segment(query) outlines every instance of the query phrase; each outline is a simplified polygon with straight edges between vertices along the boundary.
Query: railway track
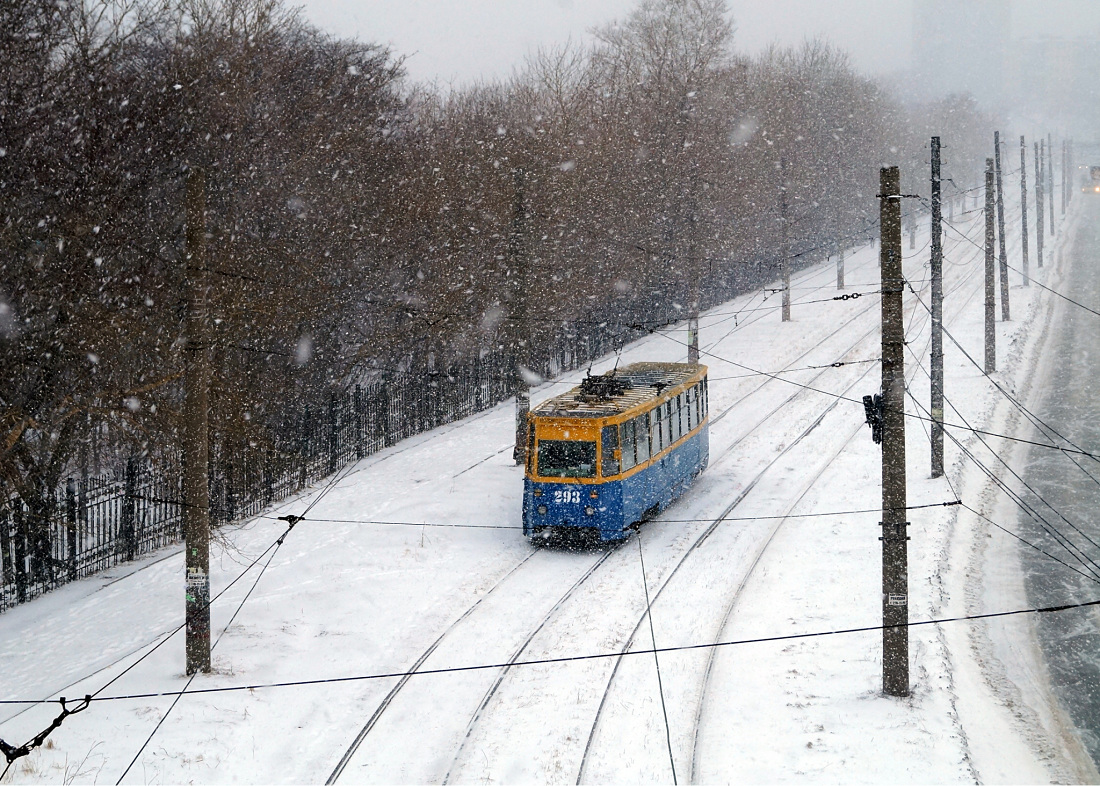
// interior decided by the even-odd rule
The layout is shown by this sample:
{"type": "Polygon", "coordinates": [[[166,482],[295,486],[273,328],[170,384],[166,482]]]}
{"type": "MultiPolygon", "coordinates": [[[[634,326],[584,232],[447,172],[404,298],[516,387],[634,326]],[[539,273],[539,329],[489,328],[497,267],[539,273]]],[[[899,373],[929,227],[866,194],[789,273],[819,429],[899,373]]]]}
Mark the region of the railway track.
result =
{"type": "MultiPolygon", "coordinates": [[[[522,640],[506,662],[511,664],[519,660],[532,642],[575,593],[607,560],[615,551],[607,550],[558,598],[549,611],[522,640]]],[[[328,782],[333,783],[343,774],[362,744],[408,682],[407,677],[395,684],[361,729],[330,776],[328,782]]],[[[457,753],[444,779],[450,779],[454,767],[472,734],[509,673],[510,666],[506,666],[497,675],[483,695],[468,723],[457,753]]],[[[534,550],[503,577],[483,596],[463,614],[448,626],[416,661],[410,671],[420,668],[446,638],[481,605],[486,596],[495,592],[534,555],[534,550]]],[[[772,407],[755,425],[722,450],[718,460],[732,452],[737,446],[774,417],[787,404],[806,389],[800,387],[784,404],[772,407]]],[[[712,425],[736,409],[746,400],[777,381],[775,377],[769,377],[712,417],[712,425]]],[[[699,542],[705,539],[756,484],[755,479],[724,512],[704,532],[699,542]]],[[[844,332],[845,328],[875,307],[875,302],[866,308],[860,309],[847,318],[827,337],[826,341],[844,332]]],[[[789,444],[780,455],[784,455],[813,430],[836,404],[836,399],[796,441],[789,444]]],[[[811,353],[820,350],[820,344],[801,353],[787,364],[789,367],[801,361],[811,353]]],[[[464,469],[459,474],[466,472],[512,446],[508,445],[464,469]]],[[[871,329],[850,346],[845,354],[853,350],[875,331],[871,329]]],[[[827,366],[812,377],[811,384],[827,372],[827,366]]],[[[766,468],[757,478],[766,474],[766,468]]],[[[867,370],[859,378],[866,376],[867,370]]]]}
{"type": "MultiPolygon", "coordinates": [[[[802,485],[792,501],[759,541],[753,554],[747,561],[747,566],[726,602],[723,614],[714,634],[713,641],[719,641],[745,586],[760,563],[766,551],[790,516],[831,465],[864,427],[861,422],[843,439],[802,485]]],[[[698,769],[697,752],[707,689],[712,672],[717,649],[709,649],[706,656],[706,662],[696,693],[697,698],[696,709],[692,716],[691,744],[688,770],[691,780],[695,781],[698,769]]],[[[587,772],[590,752],[621,665],[624,661],[621,655],[609,680],[592,725],[577,777],[577,784],[582,782],[587,772]]],[[[978,276],[975,269],[953,284],[948,294],[955,293],[978,276]]],[[[911,318],[921,317],[926,328],[928,323],[927,314],[914,305],[911,318]]],[[[673,575],[658,590],[658,596],[670,585],[673,575]]],[[[961,301],[965,304],[981,285],[979,280],[970,295],[961,301]]],[[[623,648],[624,656],[633,643],[631,639],[623,648]]],[[[704,605],[709,601],[697,600],[691,607],[704,605]]],[[[635,627],[635,636],[641,627],[644,616],[635,627]]],[[[849,389],[860,383],[857,379],[849,389]]],[[[657,603],[658,597],[654,596],[653,604],[657,603]]]]}
{"type": "MultiPolygon", "coordinates": [[[[820,478],[819,472],[813,482],[805,486],[783,514],[783,518],[777,520],[727,601],[713,640],[716,642],[720,640],[740,600],[745,587],[759,565],[766,551],[781,528],[820,478]]],[[[689,782],[694,783],[699,781],[699,752],[701,732],[709,686],[718,652],[716,647],[707,651],[706,663],[698,690],[696,709],[693,715],[689,764],[689,782]]],[[[862,423],[848,437],[830,459],[830,465],[862,429],[862,423]]],[[[952,287],[952,293],[958,291],[971,279],[977,279],[977,268],[952,287]]],[[[961,302],[965,305],[983,284],[978,281],[968,297],[964,297],[961,302]]],[[[911,382],[918,372],[912,368],[909,375],[911,382]]],[[[920,314],[920,308],[916,307],[913,314],[920,314]]],[[[957,309],[954,316],[958,317],[961,309],[957,309]]],[[[926,328],[930,320],[924,318],[926,328]]],[[[926,311],[921,317],[928,316],[926,311]]]]}
{"type": "MultiPolygon", "coordinates": [[[[334,783],[342,776],[365,740],[376,727],[411,678],[405,676],[395,684],[376,708],[351,743],[330,775],[327,783],[334,783]]],[[[489,595],[498,591],[538,550],[532,550],[521,562],[512,568],[460,616],[453,621],[421,654],[408,671],[416,671],[436,652],[441,643],[478,609],[489,595]]],[[[574,585],[558,599],[549,612],[540,620],[512,653],[506,662],[513,663],[519,659],[532,641],[584,581],[588,579],[615,551],[605,549],[600,556],[574,585]]],[[[467,726],[467,733],[474,727],[484,710],[492,700],[508,672],[506,667],[497,676],[484,695],[467,726]]],[[[747,399],[779,380],[767,377],[752,389],[725,407],[712,418],[712,422],[720,420],[747,399]]],[[[779,412],[779,408],[774,407],[751,428],[738,438],[737,444],[762,427],[779,412]]],[[[845,324],[862,316],[869,309],[861,309],[830,334],[830,338],[842,333],[845,324]]],[[[799,363],[819,346],[801,353],[790,362],[799,363]]],[[[510,445],[492,454],[496,455],[511,447],[510,445]]],[[[481,459],[463,472],[485,461],[481,459]]],[[[823,370],[814,376],[815,381],[822,375],[823,370]]],[[[728,455],[732,450],[732,446],[721,455],[728,455]]]]}
{"type": "MultiPolygon", "coordinates": [[[[792,441],[765,467],[757,475],[741,492],[733,502],[696,537],[694,541],[678,559],[670,572],[666,571],[665,578],[652,599],[652,603],[656,604],[663,593],[679,570],[715,530],[720,523],[737,505],[741,503],[761,478],[810,433],[817,428],[828,414],[833,411],[841,399],[837,398],[832,401],[805,430],[792,441]]],[[[614,680],[624,656],[633,643],[646,617],[642,612],[613,667],[612,674],[602,697],[586,744],[581,766],[578,770],[578,783],[584,776],[584,764],[587,760],[588,754],[614,680]]],[[[805,495],[834,459],[830,458],[825,461],[799,494],[795,506],[805,495]]],[[[794,398],[805,392],[805,388],[801,388],[781,405],[772,409],[758,425],[762,425],[794,398]]],[[[862,427],[860,423],[841,444],[833,455],[838,455],[862,427]]],[[[852,381],[844,393],[849,392],[865,378],[871,369],[867,369],[852,381]]],[[[751,429],[724,450],[723,455],[730,453],[745,439],[749,436],[751,429]]],[[[774,537],[774,533],[782,523],[780,520],[766,539],[760,549],[760,555],[774,537]]],[[[451,780],[455,768],[462,756],[462,748],[459,749],[446,780],[451,780]]],[[[863,341],[878,330],[874,329],[861,336],[849,350],[853,350],[863,341]]],[[[467,745],[478,718],[476,716],[471,722],[463,748],[467,745]]],[[[955,291],[975,274],[971,273],[953,287],[955,291]]],[[[495,694],[504,676],[503,673],[492,691],[495,694]]],[[[478,716],[479,718],[485,707],[480,707],[478,716]]],[[[815,380],[821,376],[820,373],[814,377],[815,380]]],[[[753,564],[759,561],[758,555],[753,564]]]]}

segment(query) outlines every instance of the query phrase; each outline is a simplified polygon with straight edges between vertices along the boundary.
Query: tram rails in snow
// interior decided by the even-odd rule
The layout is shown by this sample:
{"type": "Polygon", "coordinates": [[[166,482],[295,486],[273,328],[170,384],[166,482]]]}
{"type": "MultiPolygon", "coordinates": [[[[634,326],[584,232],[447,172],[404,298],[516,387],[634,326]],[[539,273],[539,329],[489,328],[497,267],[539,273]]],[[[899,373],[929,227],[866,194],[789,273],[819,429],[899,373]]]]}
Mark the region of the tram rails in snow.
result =
{"type": "MultiPolygon", "coordinates": [[[[339,779],[356,758],[356,754],[365,740],[376,727],[384,713],[392,706],[398,692],[403,688],[408,680],[402,680],[385,698],[352,743],[327,781],[332,784],[339,779]]],[[[493,697],[510,668],[505,665],[491,686],[467,725],[465,740],[472,734],[484,712],[484,707],[493,697]]],[[[719,419],[750,397],[776,382],[777,378],[769,377],[717,413],[714,420],[719,419]]],[[[581,587],[581,582],[576,582],[555,604],[550,613],[544,615],[531,628],[536,631],[542,630],[568,597],[581,587]]],[[[459,622],[468,618],[468,612],[449,627],[417,661],[412,671],[421,667],[443,639],[449,637],[459,626],[459,622]]],[[[757,431],[773,418],[780,408],[771,408],[738,438],[738,443],[757,431]]],[[[583,571],[584,578],[589,579],[617,550],[606,550],[583,571]]],[[[506,661],[511,664],[519,660],[527,650],[535,635],[526,635],[518,648],[512,652],[506,661]]],[[[831,338],[841,334],[843,325],[857,319],[874,306],[870,305],[848,319],[832,333],[831,338]]],[[[854,350],[866,337],[862,336],[841,353],[843,357],[854,350]]],[[[797,363],[820,347],[814,347],[792,359],[791,364],[797,363]]],[[[527,559],[545,550],[537,547],[524,560],[529,565],[534,564],[527,559]]],[[[807,392],[803,387],[791,393],[791,400],[807,392]]],[[[824,368],[812,377],[811,383],[829,371],[824,368]]],[[[497,592],[497,587],[505,581],[503,577],[490,591],[497,592]]],[[[722,453],[727,456],[731,451],[728,446],[722,453]]],[[[479,605],[484,596],[472,605],[479,605]]],[[[465,743],[460,741],[459,752],[465,743]]]]}
{"type": "MultiPolygon", "coordinates": [[[[465,739],[469,740],[480,720],[484,718],[484,711],[496,693],[503,679],[511,667],[504,667],[482,700],[468,723],[465,739]]],[[[767,377],[733,402],[726,406],[712,418],[711,423],[716,422],[734,409],[746,399],[750,398],[779,379],[775,377],[767,377]]],[[[532,628],[536,632],[545,628],[549,620],[561,607],[564,600],[582,583],[577,581],[565,595],[558,600],[549,614],[542,615],[532,628]]],[[[592,573],[605,564],[608,556],[621,552],[617,550],[604,552],[583,571],[583,579],[590,583],[595,580],[592,573]]],[[[735,441],[739,443],[773,419],[773,416],[782,408],[774,407],[757,420],[741,437],[735,441]]],[[[868,311],[874,308],[875,304],[869,304],[867,308],[860,309],[837,326],[836,330],[832,332],[826,340],[834,338],[842,333],[845,326],[857,320],[868,311]]],[[[513,650],[507,660],[508,663],[514,663],[521,659],[527,650],[534,636],[533,633],[524,637],[518,649],[513,650]]],[[[372,717],[368,724],[369,728],[364,728],[362,732],[369,732],[376,724],[382,711],[390,706],[396,695],[389,695],[372,717]]],[[[355,758],[355,752],[368,734],[360,733],[345,755],[340,765],[345,765],[355,758]]],[[[844,357],[856,349],[867,338],[865,334],[834,357],[844,357]]],[[[820,351],[820,346],[816,346],[789,360],[788,365],[794,365],[815,351],[820,351]]],[[[447,629],[432,646],[433,651],[441,639],[449,635],[461,620],[457,621],[447,629]]],[[[334,782],[344,772],[344,766],[339,766],[328,782],[334,782]]],[[[464,741],[457,752],[456,760],[448,769],[453,772],[456,765],[460,766],[458,760],[461,756],[461,748],[465,745],[464,741]]],[[[819,373],[814,375],[809,382],[812,384],[830,370],[824,367],[819,373]]],[[[787,401],[791,401],[806,392],[805,387],[794,391],[787,401]]],[[[414,668],[419,668],[432,652],[425,652],[414,668]]],[[[726,446],[722,453],[727,456],[734,446],[726,446]]],[[[396,690],[390,693],[394,694],[403,686],[405,681],[395,686],[396,690]]],[[[540,553],[543,549],[535,549],[528,557],[540,553]]],[[[711,531],[720,521],[715,521],[712,526],[705,528],[711,531]]],[[[436,774],[429,779],[437,779],[440,774],[436,774]]],[[[729,515],[728,510],[723,513],[723,517],[729,515]]],[[[754,480],[750,485],[756,485],[754,480]]],[[[460,619],[466,619],[467,614],[460,619]]],[[[744,489],[747,494],[749,489],[744,489]]]]}
{"type": "MultiPolygon", "coordinates": [[[[651,590],[651,600],[655,605],[677,574],[684,576],[681,569],[698,549],[716,530],[719,524],[744,500],[767,473],[800,442],[819,426],[831,411],[835,410],[842,398],[834,398],[818,415],[812,422],[781,449],[780,454],[765,466],[743,487],[738,495],[718,517],[714,519],[700,532],[693,534],[685,550],[681,544],[671,565],[654,566],[650,569],[664,575],[651,590]]],[[[644,612],[637,619],[621,647],[618,657],[613,658],[614,665],[602,691],[602,695],[587,734],[587,741],[577,769],[577,784],[583,782],[588,774],[589,755],[620,667],[626,654],[631,648],[646,618],[644,612]]],[[[471,765],[478,766],[475,759],[470,759],[468,753],[463,762],[463,749],[478,750],[485,738],[472,739],[479,716],[484,715],[485,704],[500,688],[503,675],[499,675],[492,688],[473,719],[462,747],[456,754],[445,781],[461,778],[468,778],[471,774],[467,768],[471,765]]],[[[862,423],[858,423],[856,427],[839,439],[835,451],[831,451],[823,461],[818,459],[813,474],[804,483],[793,503],[787,509],[784,515],[789,515],[823,474],[828,467],[854,436],[862,431],[862,423]]],[[[720,460],[730,453],[787,404],[806,394],[807,388],[829,371],[823,369],[810,380],[797,383],[803,385],[781,404],[772,409],[751,428],[732,443],[724,448],[715,460],[720,460]]],[[[743,584],[783,523],[784,519],[778,519],[769,526],[767,533],[759,545],[746,573],[741,582],[743,584]]],[[[696,759],[694,747],[702,714],[700,697],[697,712],[693,713],[690,740],[691,749],[687,766],[694,770],[696,759]]],[[[623,577],[626,581],[615,579],[607,573],[623,567],[629,572],[624,553],[624,565],[611,564],[601,573],[603,585],[625,586],[631,583],[628,576],[623,577]]],[[[871,366],[855,376],[839,396],[851,396],[875,368],[871,366]]],[[[505,712],[499,718],[494,720],[493,725],[497,732],[521,721],[505,712]]],[[[878,331],[874,328],[861,335],[844,354],[849,354],[878,331]]],[[[738,595],[739,586],[725,605],[725,612],[722,616],[723,626],[738,595]]],[[[976,276],[972,271],[952,287],[951,292],[961,288],[976,276]]],[[[560,770],[563,766],[568,771],[569,765],[560,752],[552,755],[560,770]]],[[[589,688],[573,685],[567,691],[570,695],[588,692],[589,688]]],[[[912,314],[927,323],[927,314],[915,305],[912,314]]],[[[527,655],[534,658],[551,657],[547,653],[534,652],[527,655]]],[[[628,726],[637,727],[637,717],[632,714],[628,726]]],[[[715,420],[726,414],[742,399],[725,409],[715,420]]],[[[545,744],[551,751],[555,747],[553,742],[546,740],[545,744]]],[[[709,679],[709,663],[702,680],[709,679]]],[[[554,700],[544,695],[543,699],[552,703],[554,700]]],[[[494,738],[494,733],[486,732],[488,738],[494,738]]],[[[622,739],[616,748],[622,750],[622,739]]],[[[867,309],[862,309],[859,313],[865,313],[867,309]]],[[[497,700],[504,703],[504,697],[497,700]]],[[[715,654],[711,651],[708,658],[715,654]]],[[[581,730],[582,740],[585,734],[581,730]]]]}
{"type": "MultiPolygon", "coordinates": [[[[617,550],[609,549],[603,551],[583,572],[580,580],[574,582],[532,629],[507,659],[507,664],[513,664],[521,659],[538,632],[542,630],[563,605],[617,550]]],[[[342,777],[355,758],[360,747],[409,680],[401,679],[388,693],[357,735],[330,775],[327,783],[334,783],[342,777]]],[[[418,670],[435,651],[443,639],[449,636],[490,594],[495,593],[516,573],[515,567],[499,580],[460,617],[445,630],[418,659],[410,671],[418,670]]],[[[486,692],[469,721],[465,733],[456,752],[456,759],[478,723],[486,707],[493,698],[511,667],[506,665],[500,671],[486,692]]],[[[738,442],[745,439],[771,419],[778,409],[772,409],[766,416],[751,427],[739,438],[738,442]]],[[[769,379],[727,407],[722,414],[775,380],[769,379]]],[[[524,558],[521,564],[529,563],[531,558],[544,549],[536,548],[524,558]]],[[[814,376],[815,380],[827,371],[823,370],[814,376]]],[[[806,391],[799,389],[791,397],[806,391]]],[[[722,516],[728,515],[728,509],[722,516]]]]}

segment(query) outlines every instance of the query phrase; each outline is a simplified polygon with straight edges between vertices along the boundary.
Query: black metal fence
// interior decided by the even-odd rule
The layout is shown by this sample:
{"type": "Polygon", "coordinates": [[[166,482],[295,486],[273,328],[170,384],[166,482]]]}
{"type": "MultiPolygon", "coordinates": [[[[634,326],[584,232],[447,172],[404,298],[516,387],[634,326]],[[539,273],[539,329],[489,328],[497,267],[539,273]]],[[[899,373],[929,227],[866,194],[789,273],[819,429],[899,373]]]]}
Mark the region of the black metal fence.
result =
{"type": "MultiPolygon", "coordinates": [[[[444,371],[393,374],[347,390],[333,391],[325,404],[288,413],[290,425],[271,435],[264,445],[215,442],[211,447],[210,487],[212,524],[218,525],[253,515],[348,464],[404,439],[489,408],[514,395],[515,364],[499,351],[444,371]]],[[[98,477],[70,478],[35,504],[15,497],[0,509],[0,612],[75,579],[88,576],[182,539],[181,479],[175,471],[130,456],[118,472],[98,477]]],[[[560,336],[547,350],[537,372],[548,378],[604,355],[640,334],[629,330],[616,336],[603,331],[587,336],[560,336]]]]}

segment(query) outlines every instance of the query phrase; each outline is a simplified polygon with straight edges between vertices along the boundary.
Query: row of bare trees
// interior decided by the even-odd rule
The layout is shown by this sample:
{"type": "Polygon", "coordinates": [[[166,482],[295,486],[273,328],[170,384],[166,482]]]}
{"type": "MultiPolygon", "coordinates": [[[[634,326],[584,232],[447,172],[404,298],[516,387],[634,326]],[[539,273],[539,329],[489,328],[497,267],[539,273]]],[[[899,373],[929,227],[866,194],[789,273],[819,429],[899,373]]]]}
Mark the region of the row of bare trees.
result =
{"type": "Polygon", "coordinates": [[[952,174],[960,185],[974,181],[987,122],[973,104],[953,97],[934,107],[905,108],[850,66],[844,54],[821,42],[747,58],[736,53],[735,29],[723,0],[643,0],[626,19],[597,31],[592,44],[538,52],[514,79],[445,93],[405,83],[400,58],[381,46],[322,35],[278,0],[5,0],[0,6],[0,501],[14,493],[48,507],[51,490],[74,468],[104,468],[135,447],[170,464],[176,455],[185,279],[200,276],[210,288],[213,345],[212,424],[216,438],[237,449],[269,446],[296,407],[372,374],[445,369],[522,339],[536,361],[556,339],[676,319],[693,300],[708,304],[770,280],[784,253],[805,264],[872,235],[877,167],[887,161],[908,166],[906,190],[921,189],[927,135],[957,136],[952,174]],[[202,271],[185,268],[183,191],[188,169],[201,165],[208,174],[208,261],[202,271]],[[776,243],[781,191],[788,195],[788,246],[776,243]],[[518,320],[515,305],[525,280],[527,312],[518,320]],[[516,197],[516,171],[524,172],[522,200],[516,197]]]}

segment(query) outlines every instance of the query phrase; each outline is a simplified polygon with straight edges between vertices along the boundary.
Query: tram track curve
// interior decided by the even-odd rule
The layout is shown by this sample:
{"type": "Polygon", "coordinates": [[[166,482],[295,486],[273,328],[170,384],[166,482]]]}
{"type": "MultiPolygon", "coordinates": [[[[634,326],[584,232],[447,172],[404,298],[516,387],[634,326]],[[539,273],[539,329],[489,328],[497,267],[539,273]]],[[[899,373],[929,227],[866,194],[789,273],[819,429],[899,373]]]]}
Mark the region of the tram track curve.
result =
{"type": "MultiPolygon", "coordinates": [[[[377,709],[357,736],[356,741],[345,753],[339,765],[327,782],[332,783],[340,776],[353,757],[359,742],[369,734],[378,720],[390,705],[397,694],[405,686],[404,682],[394,687],[377,709]]],[[[473,611],[480,604],[480,600],[452,623],[418,659],[412,670],[415,671],[435,650],[439,643],[473,611]]],[[[775,381],[788,381],[770,377],[752,389],[724,408],[711,422],[717,422],[735,409],[744,401],[775,381]]],[[[607,551],[585,574],[553,607],[554,611],[558,609],[579,585],[590,576],[602,565],[606,558],[613,551],[607,551]]],[[[540,621],[534,629],[515,652],[509,662],[513,663],[518,659],[528,644],[545,626],[554,612],[552,612],[540,621]]],[[[478,705],[473,721],[480,716],[495,694],[507,671],[507,666],[498,678],[489,692],[478,705]]],[[[857,311],[846,319],[829,337],[841,333],[846,326],[865,314],[876,306],[873,302],[868,307],[857,311]]],[[[773,417],[783,407],[776,407],[770,411],[752,428],[736,440],[738,444],[754,431],[773,417]]],[[[821,347],[820,343],[799,355],[787,365],[792,365],[821,347]]],[[[536,552],[532,550],[520,564],[512,568],[506,575],[510,576],[536,552]]],[[[468,467],[464,472],[492,457],[489,456],[468,467]]],[[[827,367],[814,377],[815,381],[829,368],[827,367]]],[[[491,455],[496,455],[510,447],[510,445],[497,451],[491,455]]],[[[728,454],[736,445],[725,449],[724,454],[728,454]]],[[[494,591],[500,585],[499,581],[490,592],[494,591]]],[[[866,334],[860,337],[860,341],[865,340],[866,334]]],[[[747,495],[750,489],[745,489],[747,495]]]]}

